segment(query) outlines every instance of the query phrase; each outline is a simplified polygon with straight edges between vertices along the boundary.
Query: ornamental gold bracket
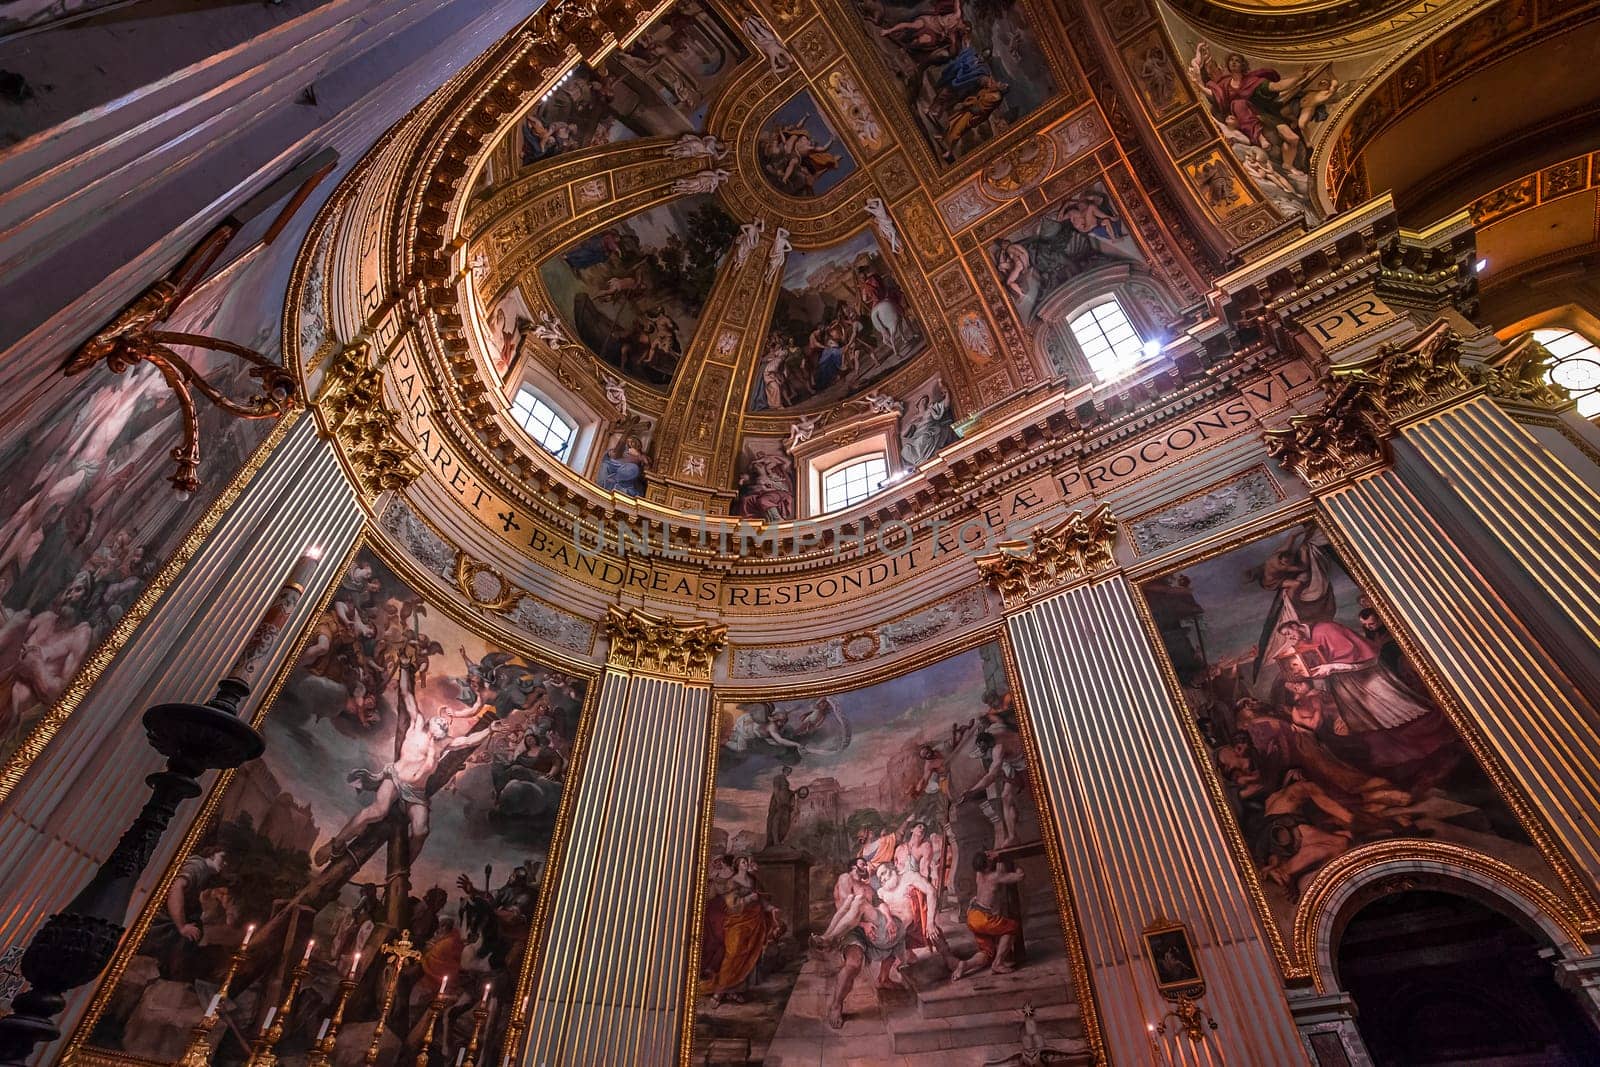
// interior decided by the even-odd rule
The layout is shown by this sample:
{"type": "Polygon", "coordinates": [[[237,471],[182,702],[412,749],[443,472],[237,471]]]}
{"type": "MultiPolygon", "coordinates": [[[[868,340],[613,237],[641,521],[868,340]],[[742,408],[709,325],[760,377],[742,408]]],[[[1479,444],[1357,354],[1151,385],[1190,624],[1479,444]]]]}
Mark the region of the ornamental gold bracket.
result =
{"type": "Polygon", "coordinates": [[[171,317],[234,234],[234,227],[225,225],[212,233],[173,272],[144,291],[109,323],[74,352],[62,372],[73,377],[102,364],[117,375],[144,361],[156,367],[177,399],[183,422],[183,442],[170,453],[177,467],[169,481],[184,497],[199,490],[198,467],[201,460],[196,392],[228,414],[245,419],[277,419],[299,404],[293,374],[263,354],[241,344],[195,333],[156,329],[171,317]],[[171,346],[180,345],[233,355],[251,365],[250,376],[259,382],[262,391],[244,402],[225,395],[171,346]]]}
{"type": "Polygon", "coordinates": [[[706,622],[683,622],[633,609],[610,607],[603,625],[610,642],[606,665],[619,669],[693,681],[709,681],[715,656],[727,645],[727,627],[706,622]]]}
{"type": "Polygon", "coordinates": [[[999,591],[1006,609],[1021,607],[1116,566],[1114,548],[1120,525],[1105,503],[1090,511],[1075,511],[1055,525],[1033,531],[1027,539],[1000,543],[997,553],[978,559],[980,574],[999,591]]]}
{"type": "Polygon", "coordinates": [[[383,405],[383,369],[372,359],[371,346],[363,339],[341,347],[330,360],[316,404],[325,436],[331,436],[337,443],[364,491],[373,496],[388,490],[403,490],[419,476],[423,470],[412,449],[397,433],[398,415],[383,405]]]}
{"type": "Polygon", "coordinates": [[[1393,431],[1372,387],[1373,377],[1357,367],[1342,367],[1327,372],[1322,384],[1328,398],[1320,411],[1292,417],[1286,427],[1262,432],[1266,453],[1303,480],[1313,491],[1331,488],[1360,475],[1386,466],[1390,459],[1389,440],[1393,431]]]}

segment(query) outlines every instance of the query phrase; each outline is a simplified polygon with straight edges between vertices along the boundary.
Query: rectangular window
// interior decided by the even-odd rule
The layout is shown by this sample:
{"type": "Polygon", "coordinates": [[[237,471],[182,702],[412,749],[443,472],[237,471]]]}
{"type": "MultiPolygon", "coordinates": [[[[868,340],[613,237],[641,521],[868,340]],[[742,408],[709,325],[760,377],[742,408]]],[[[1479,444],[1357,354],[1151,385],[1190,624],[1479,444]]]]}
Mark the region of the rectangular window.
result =
{"type": "Polygon", "coordinates": [[[875,494],[888,478],[887,455],[880,452],[850,460],[824,472],[822,476],[823,514],[847,508],[875,494]]]}
{"type": "Polygon", "coordinates": [[[1089,308],[1070,320],[1070,328],[1096,380],[1103,383],[1117,380],[1137,364],[1142,353],[1143,341],[1114,296],[1089,308]]]}
{"type": "Polygon", "coordinates": [[[524,385],[519,391],[512,404],[511,412],[516,422],[540,445],[564,462],[568,459],[567,453],[575,435],[576,425],[563,414],[524,385]]]}

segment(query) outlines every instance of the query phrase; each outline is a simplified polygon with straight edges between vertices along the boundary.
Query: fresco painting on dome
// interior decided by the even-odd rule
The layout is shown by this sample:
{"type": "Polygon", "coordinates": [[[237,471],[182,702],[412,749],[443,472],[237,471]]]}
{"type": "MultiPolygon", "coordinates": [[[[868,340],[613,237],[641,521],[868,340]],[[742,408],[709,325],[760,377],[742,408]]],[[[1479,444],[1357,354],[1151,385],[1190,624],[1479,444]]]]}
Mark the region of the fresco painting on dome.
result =
{"type": "Polygon", "coordinates": [[[524,166],[574,150],[623,140],[700,131],[710,103],[731,74],[749,53],[721,18],[698,0],[683,0],[657,19],[634,44],[613,54],[596,69],[581,63],[525,116],[519,131],[518,155],[524,166]]]}
{"type": "Polygon", "coordinates": [[[735,463],[736,493],[735,511],[738,516],[754,520],[772,522],[790,520],[795,518],[796,464],[785,449],[784,439],[747,437],[742,442],[740,452],[735,463]]]}
{"type": "Polygon", "coordinates": [[[710,195],[691,195],[654,207],[613,224],[581,240],[544,262],[539,271],[552,299],[578,338],[603,360],[637,380],[657,385],[670,384],[678,363],[691,340],[720,265],[738,228],[710,195]]]}
{"type": "Polygon", "coordinates": [[[955,414],[949,393],[940,377],[934,377],[915,389],[904,398],[904,409],[901,414],[900,453],[904,468],[914,468],[929,460],[947,445],[958,439],[955,430],[955,414]]]}
{"type": "Polygon", "coordinates": [[[1345,97],[1364,71],[1365,64],[1345,62],[1280,65],[1213,45],[1177,19],[1167,20],[1186,75],[1229,149],[1263,197],[1286,217],[1305,216],[1312,222],[1322,221],[1311,196],[1310,158],[1333,105],[1345,97]]]}
{"type": "MultiPolygon", "coordinates": [[[[35,405],[29,415],[10,422],[0,436],[0,662],[0,767],[8,764],[44,714],[55,705],[99,643],[118,626],[157,574],[274,428],[274,420],[242,420],[205,401],[197,406],[200,455],[197,493],[180,493],[169,481],[176,469],[171,453],[184,439],[179,399],[153,364],[139,361],[120,375],[100,366],[70,380],[57,401],[35,405]]],[[[258,257],[227,276],[233,284],[205,284],[187,299],[164,328],[238,341],[275,359],[280,356],[281,330],[276,324],[261,326],[255,298],[271,281],[272,257],[258,257]]],[[[183,346],[174,348],[225,395],[248,400],[261,388],[244,360],[183,346]]]]}
{"type": "Polygon", "coordinates": [[[523,964],[586,684],[496,646],[457,623],[366,551],[354,561],[262,724],[267,754],[236,773],[192,851],[178,859],[171,888],[147,910],[148,921],[87,1040],[92,1046],[145,1061],[176,1063],[226,971],[230,956],[253,928],[249,946],[215,1031],[218,1065],[242,1065],[250,1056],[245,1044],[280,997],[283,971],[309,950],[309,976],[296,999],[276,1054],[300,1063],[338,995],[338,979],[354,970],[357,980],[333,1060],[358,1063],[374,1035],[383,970],[379,947],[408,930],[423,959],[403,973],[380,1045],[379,1063],[410,1063],[420,1050],[420,1024],[429,1002],[443,991],[446,1005],[435,1036],[450,1063],[473,1033],[473,1009],[487,986],[490,1015],[478,1063],[496,1063],[523,964]]]}
{"type": "Polygon", "coordinates": [[[514,286],[508,290],[488,313],[485,330],[491,366],[497,381],[504,383],[510,373],[519,365],[526,346],[530,344],[534,323],[530,312],[519,288],[514,286]]]}
{"type": "Polygon", "coordinates": [[[954,1067],[1020,1062],[1026,1005],[1037,1037],[1063,1056],[1084,1052],[1057,898],[1000,646],[988,643],[879,684],[819,697],[722,705],[693,1040],[695,1062],[889,1064],[934,1061],[954,1067]]]}
{"type": "Polygon", "coordinates": [[[752,389],[750,411],[774,411],[819,401],[838,400],[867,387],[926,348],[926,336],[871,230],[864,230],[840,244],[820,250],[791,252],[787,259],[771,323],[752,389]]]}
{"type": "Polygon", "coordinates": [[[1036,42],[1036,32],[1017,0],[920,0],[911,4],[879,0],[854,0],[867,35],[901,87],[904,98],[938,157],[951,163],[998,136],[1038,108],[1056,92],[1051,70],[1036,42]]]}
{"type": "Polygon", "coordinates": [[[989,250],[1003,289],[1022,323],[1030,325],[1046,310],[1052,297],[1075,279],[1109,265],[1146,262],[1113,198],[1102,183],[1097,182],[1062,198],[993,243],[989,250]]]}
{"type": "Polygon", "coordinates": [[[655,420],[638,412],[634,412],[609,428],[605,449],[597,462],[595,480],[602,490],[613,491],[632,496],[643,496],[647,488],[646,475],[653,465],[652,444],[655,420]]]}
{"type": "Polygon", "coordinates": [[[841,138],[836,133],[809,91],[801,90],[779,107],[764,123],[758,136],[757,152],[762,172],[774,187],[790,196],[805,197],[821,195],[831,189],[856,169],[856,163],[841,138]]]}
{"type": "Polygon", "coordinates": [[[1314,523],[1248,543],[1211,559],[1140,586],[1183,689],[1185,703],[1209,749],[1273,913],[1286,931],[1291,927],[1296,903],[1323,864],[1369,841],[1417,837],[1472,848],[1531,873],[1545,869],[1538,853],[1450,721],[1429,694],[1415,668],[1314,523]]]}

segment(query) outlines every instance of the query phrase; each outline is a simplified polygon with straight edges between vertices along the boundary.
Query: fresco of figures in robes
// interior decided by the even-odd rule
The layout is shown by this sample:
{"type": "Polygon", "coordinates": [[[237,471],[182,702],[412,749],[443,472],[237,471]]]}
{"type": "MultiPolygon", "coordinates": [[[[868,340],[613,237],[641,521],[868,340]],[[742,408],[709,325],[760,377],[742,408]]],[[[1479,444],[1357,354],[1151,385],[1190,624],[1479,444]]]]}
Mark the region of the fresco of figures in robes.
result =
{"type": "MultiPolygon", "coordinates": [[[[56,703],[90,654],[124,617],[159,570],[272,430],[272,420],[240,420],[203,401],[198,404],[201,490],[186,498],[167,481],[176,470],[170,453],[184,438],[179,400],[153,365],[140,362],[120,375],[99,367],[69,381],[73,388],[61,400],[28,412],[0,443],[0,619],[0,766],[9,761],[32,727],[56,703]]],[[[260,276],[273,262],[263,255],[244,267],[226,284],[205,285],[188,298],[164,328],[237,340],[276,359],[280,333],[275,323],[251,336],[242,324],[259,318],[251,301],[271,280],[260,276]]],[[[176,346],[195,368],[227,394],[246,400],[260,391],[245,362],[229,356],[176,346]]]]}
{"type": "Polygon", "coordinates": [[[700,131],[711,102],[728,78],[749,53],[734,31],[698,0],[682,0],[654,22],[635,42],[609,56],[597,69],[581,63],[526,115],[517,128],[516,156],[524,167],[577,150],[629,139],[700,131]]]}
{"type": "Polygon", "coordinates": [[[723,705],[701,941],[693,1062],[718,1064],[902,1064],[935,1053],[945,1067],[975,1067],[1021,1053],[1025,1004],[1042,1043],[1065,1057],[1084,1052],[1069,960],[1015,707],[1000,649],[991,643],[944,659],[896,679],[826,697],[723,705]]]}
{"type": "Polygon", "coordinates": [[[1473,848],[1537,875],[1548,868],[1396,641],[1314,523],[1262,538],[1179,572],[1147,581],[1141,586],[1195,721],[1209,748],[1273,913],[1288,931],[1298,899],[1324,864],[1369,841],[1419,837],[1473,848]]]}
{"type": "Polygon", "coordinates": [[[413,1062],[428,1003],[445,992],[436,1038],[448,1064],[471,1037],[474,1007],[488,996],[488,1045],[477,1062],[498,1065],[511,1002],[523,965],[584,696],[585,683],[487,643],[416,593],[375,556],[359,553],[261,725],[267,754],[239,771],[192,851],[178,860],[177,873],[88,1035],[89,1045],[148,1061],[175,1062],[249,929],[255,928],[216,1033],[217,1064],[241,1065],[267,1011],[279,1001],[285,972],[313,940],[308,973],[276,1052],[287,1062],[299,1062],[332,1009],[341,975],[357,976],[333,1062],[357,1064],[373,1039],[383,982],[380,948],[406,931],[422,957],[401,972],[394,1007],[380,1038],[380,1063],[413,1062]]]}
{"type": "Polygon", "coordinates": [[[855,0],[866,33],[896,81],[935,153],[946,162],[956,161],[1024,119],[1056,92],[1052,74],[1037,43],[1036,32],[1016,0],[915,0],[911,3],[855,0]]]}

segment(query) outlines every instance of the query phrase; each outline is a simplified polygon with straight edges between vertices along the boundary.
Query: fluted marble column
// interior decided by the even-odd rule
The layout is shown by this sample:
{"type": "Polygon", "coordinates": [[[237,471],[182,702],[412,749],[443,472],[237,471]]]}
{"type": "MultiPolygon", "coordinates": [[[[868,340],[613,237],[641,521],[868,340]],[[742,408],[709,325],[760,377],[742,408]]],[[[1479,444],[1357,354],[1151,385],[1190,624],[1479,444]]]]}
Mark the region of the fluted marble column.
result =
{"type": "MultiPolygon", "coordinates": [[[[1496,408],[1462,372],[1451,337],[1435,328],[1407,347],[1384,350],[1327,380],[1324,408],[1267,435],[1270,450],[1309,485],[1328,524],[1370,572],[1444,681],[1516,780],[1538,803],[1556,839],[1578,868],[1556,857],[1557,872],[1592,887],[1600,883],[1600,742],[1593,694],[1569,654],[1581,648],[1596,617],[1592,558],[1600,500],[1496,408]],[[1483,554],[1493,546],[1516,551],[1516,569],[1483,554]],[[1458,493],[1471,507],[1446,507],[1445,495],[1458,493]]],[[[1492,391],[1512,388],[1492,370],[1474,375],[1492,391]]]]}
{"type": "Polygon", "coordinates": [[[580,761],[580,776],[549,924],[534,987],[525,1063],[532,1067],[672,1064],[678,1058],[698,854],[696,837],[708,785],[706,771],[714,736],[709,684],[711,661],[726,639],[724,628],[613,610],[605,625],[612,644],[598,702],[580,761]]]}
{"type": "Polygon", "coordinates": [[[1261,933],[1173,701],[1136,612],[1131,591],[1110,554],[1116,524],[1102,511],[1068,518],[1079,545],[1097,536],[1102,544],[1087,558],[1066,559],[1050,548],[1055,531],[1046,531],[1029,556],[998,557],[984,568],[1006,598],[1008,635],[1015,651],[1039,759],[1091,970],[1108,1056],[1117,1064],[1240,1065],[1275,1067],[1307,1063],[1269,946],[1261,933]],[[1189,930],[1206,985],[1200,1004],[1218,1024],[1194,1042],[1167,1022],[1167,1037],[1151,1032],[1175,1006],[1159,994],[1140,932],[1158,919],[1183,921],[1189,930]]]}
{"type": "MultiPolygon", "coordinates": [[[[66,903],[106,856],[149,793],[143,779],[163,762],[147,743],[140,718],[147,706],[164,701],[204,701],[211,697],[218,677],[250,634],[286,574],[308,545],[321,546],[324,557],[287,632],[299,632],[362,526],[361,512],[331,450],[316,434],[312,418],[301,416],[152,611],[18,784],[0,812],[0,945],[24,946],[42,921],[66,903]]],[[[150,864],[130,912],[135,915],[183,836],[175,830],[150,864]]],[[[63,1018],[63,1030],[69,1033],[94,987],[82,988],[63,1018]]],[[[289,652],[285,641],[261,675],[271,678],[289,652]]],[[[199,812],[197,801],[179,814],[184,824],[199,812]]],[[[262,694],[257,691],[243,713],[248,715],[262,694]]]]}

